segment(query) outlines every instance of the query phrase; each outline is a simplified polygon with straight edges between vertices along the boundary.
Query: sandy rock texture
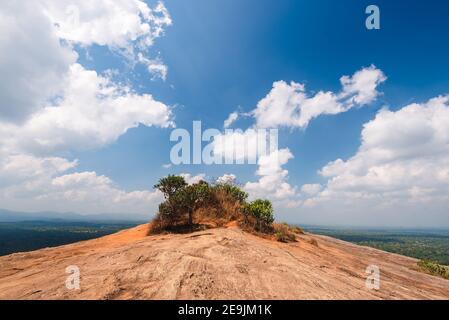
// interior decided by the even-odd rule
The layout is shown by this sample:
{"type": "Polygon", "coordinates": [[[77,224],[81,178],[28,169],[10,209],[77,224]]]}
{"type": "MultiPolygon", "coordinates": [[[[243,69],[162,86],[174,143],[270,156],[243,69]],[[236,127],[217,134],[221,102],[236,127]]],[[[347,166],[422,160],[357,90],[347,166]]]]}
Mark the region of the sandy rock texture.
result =
{"type": "Polygon", "coordinates": [[[449,281],[419,272],[415,259],[355,245],[328,237],[309,234],[298,237],[298,242],[285,244],[261,238],[244,232],[237,227],[213,229],[189,234],[147,236],[148,224],[101,238],[60,247],[0,257],[0,299],[449,299],[449,281]],[[380,290],[367,290],[365,283],[367,275],[365,271],[368,265],[377,265],[381,272],[380,290]],[[81,275],[80,290],[70,290],[66,288],[67,266],[78,266],[81,275]]]}

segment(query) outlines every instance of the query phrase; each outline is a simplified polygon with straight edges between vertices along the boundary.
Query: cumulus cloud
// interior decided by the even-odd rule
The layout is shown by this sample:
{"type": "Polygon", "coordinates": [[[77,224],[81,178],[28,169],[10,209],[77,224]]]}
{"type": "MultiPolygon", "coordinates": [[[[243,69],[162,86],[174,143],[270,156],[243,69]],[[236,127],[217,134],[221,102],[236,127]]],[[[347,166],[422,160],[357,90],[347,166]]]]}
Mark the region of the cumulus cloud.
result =
{"type": "Polygon", "coordinates": [[[144,49],[152,45],[155,39],[163,35],[165,27],[170,26],[172,21],[167,9],[161,1],[155,8],[150,8],[144,1],[136,0],[97,0],[94,5],[86,1],[64,0],[40,0],[44,5],[45,13],[56,26],[58,37],[67,41],[81,44],[85,46],[96,44],[117,49],[124,49],[131,52],[136,48],[144,49]]]}
{"type": "MultiPolygon", "coordinates": [[[[449,201],[449,96],[441,96],[421,104],[415,103],[394,111],[384,109],[379,112],[375,119],[365,124],[362,133],[362,142],[357,153],[347,160],[338,159],[329,163],[320,170],[320,174],[328,180],[324,189],[317,195],[306,201],[307,206],[334,209],[338,207],[341,212],[349,212],[363,208],[363,214],[373,213],[392,216],[390,220],[398,216],[406,224],[406,217],[425,213],[420,220],[431,219],[446,212],[449,201]]],[[[445,221],[449,223],[448,216],[445,221]]]]}
{"type": "Polygon", "coordinates": [[[317,194],[322,190],[322,186],[319,184],[306,184],[301,187],[301,192],[308,196],[313,196],[317,194]]]}
{"type": "Polygon", "coordinates": [[[386,78],[382,71],[373,66],[358,71],[351,77],[345,76],[341,78],[342,91],[339,93],[320,91],[313,95],[307,94],[304,84],[293,82],[289,84],[284,81],[278,81],[273,84],[273,87],[266,97],[259,102],[253,114],[256,119],[256,126],[261,128],[292,127],[306,128],[311,120],[321,115],[333,115],[345,112],[356,105],[361,106],[368,104],[374,101],[380,93],[377,90],[378,85],[385,81],[386,78]]]}
{"type": "MultiPolygon", "coordinates": [[[[214,136],[213,145],[213,149],[214,155],[218,155],[228,163],[230,163],[252,159],[253,162],[257,161],[258,151],[258,142],[259,140],[257,131],[249,129],[245,131],[239,130],[233,130],[218,134],[214,136]]],[[[265,136],[261,138],[264,142],[266,138],[265,136]]]]}
{"type": "MultiPolygon", "coordinates": [[[[373,66],[358,70],[353,76],[343,76],[340,80],[343,89],[339,93],[320,91],[312,96],[307,93],[303,84],[293,82],[289,84],[284,81],[275,82],[272,89],[265,98],[259,101],[257,107],[252,113],[256,120],[255,128],[295,127],[306,128],[312,119],[325,114],[329,115],[344,112],[355,106],[363,106],[374,101],[380,95],[376,88],[387,79],[382,71],[373,66]]],[[[259,170],[255,173],[259,176],[259,181],[246,183],[245,189],[255,197],[263,197],[271,199],[281,205],[292,208],[303,204],[303,197],[310,197],[319,193],[323,187],[318,184],[303,185],[300,193],[287,182],[289,172],[282,167],[293,157],[289,149],[278,150],[277,139],[277,133],[273,135],[260,135],[260,131],[251,128],[245,131],[235,130],[216,135],[213,143],[214,149],[214,154],[221,156],[228,161],[236,160],[238,163],[246,160],[250,163],[254,163],[258,157],[259,170]]],[[[234,112],[224,121],[224,127],[227,128],[238,119],[238,113],[234,112]]]]}
{"type": "Polygon", "coordinates": [[[224,174],[224,175],[220,177],[215,181],[219,184],[234,184],[236,181],[236,176],[233,174],[224,174]]]}
{"type": "MultiPolygon", "coordinates": [[[[277,207],[293,207],[298,205],[298,194],[296,188],[292,186],[288,183],[288,170],[282,168],[294,157],[288,148],[278,150],[277,132],[272,136],[269,131],[249,129],[245,131],[234,130],[217,135],[214,140],[213,145],[214,154],[224,158],[226,163],[244,163],[257,165],[258,167],[256,174],[259,178],[257,182],[249,182],[245,184],[243,188],[249,193],[251,198],[266,198],[272,200],[277,207]]],[[[227,174],[217,179],[217,183],[235,182],[236,176],[227,174]]]]}
{"type": "Polygon", "coordinates": [[[60,151],[79,150],[101,147],[114,141],[128,130],[139,125],[167,127],[172,125],[170,108],[164,104],[155,100],[149,94],[139,95],[133,92],[131,88],[114,83],[110,78],[85,69],[80,64],[73,64],[68,75],[64,80],[64,87],[61,98],[54,101],[54,104],[45,107],[39,112],[33,114],[23,125],[5,124],[0,123],[0,130],[8,139],[2,141],[11,151],[28,152],[40,154],[60,151]]]}
{"type": "Polygon", "coordinates": [[[56,27],[56,33],[59,38],[72,44],[77,44],[83,47],[88,47],[94,44],[107,47],[112,50],[120,53],[133,64],[138,63],[144,64],[154,79],[166,80],[168,67],[159,59],[153,59],[147,58],[148,50],[153,44],[155,40],[163,35],[166,27],[172,25],[172,20],[168,11],[164,4],[160,2],[152,9],[144,1],[138,0],[97,0],[94,5],[86,1],[62,0],[40,0],[43,5],[45,14],[56,27]]]}
{"type": "Polygon", "coordinates": [[[155,39],[163,35],[165,28],[172,23],[169,13],[161,1],[153,9],[141,0],[120,1],[100,0],[95,2],[64,0],[41,0],[28,2],[7,0],[0,3],[0,69],[3,79],[0,83],[0,163],[0,204],[10,209],[32,211],[40,210],[75,211],[84,213],[119,212],[147,213],[151,211],[160,195],[157,191],[125,191],[116,186],[111,179],[93,172],[75,172],[78,161],[53,156],[57,154],[67,154],[71,151],[99,148],[115,141],[130,129],[139,125],[165,127],[173,125],[171,108],[163,103],[155,100],[150,94],[138,94],[129,86],[114,82],[111,73],[99,74],[80,65],[75,48],[81,47],[86,49],[95,44],[120,53],[131,63],[145,63],[154,77],[166,78],[167,68],[160,59],[147,58],[149,50],[155,39]]]}
{"type": "Polygon", "coordinates": [[[72,47],[72,43],[87,47],[96,44],[127,52],[127,56],[134,62],[144,63],[154,78],[166,79],[167,68],[160,59],[150,59],[145,57],[154,40],[163,35],[165,27],[171,25],[172,21],[166,8],[161,2],[154,8],[150,8],[143,1],[135,0],[110,1],[106,0],[96,1],[94,6],[87,1],[59,0],[41,0],[29,2],[5,0],[0,5],[0,26],[3,31],[0,35],[0,72],[5,80],[0,82],[0,95],[2,102],[0,106],[0,120],[11,122],[22,122],[45,105],[49,101],[60,95],[63,88],[63,80],[78,57],[72,47]]]}
{"type": "Polygon", "coordinates": [[[138,191],[128,192],[120,189],[106,176],[98,175],[94,172],[81,172],[67,173],[68,170],[75,169],[78,162],[55,157],[38,157],[27,155],[15,155],[4,158],[0,163],[0,199],[3,207],[27,211],[43,211],[48,210],[64,212],[70,211],[84,213],[135,213],[144,214],[156,209],[154,204],[163,198],[158,191],[138,191]]]}
{"type": "Polygon", "coordinates": [[[0,73],[2,77],[0,84],[0,121],[9,121],[19,123],[27,119],[29,115],[39,109],[51,97],[57,94],[62,89],[61,80],[68,71],[71,64],[77,60],[77,54],[68,47],[61,44],[59,38],[55,35],[52,24],[45,16],[36,1],[16,1],[4,0],[0,5],[0,54],[0,73]]]}
{"type": "Polygon", "coordinates": [[[53,201],[62,201],[72,207],[75,211],[91,213],[100,212],[123,213],[135,213],[144,214],[155,210],[155,204],[159,203],[162,199],[162,194],[158,191],[150,191],[146,190],[129,192],[122,190],[116,186],[111,179],[105,176],[98,175],[94,172],[81,172],[61,176],[54,178],[51,183],[50,191],[39,197],[38,200],[53,201]]]}
{"type": "Polygon", "coordinates": [[[262,156],[259,160],[257,174],[260,179],[256,182],[249,182],[245,184],[244,189],[249,193],[252,198],[267,198],[278,203],[284,202],[285,203],[291,201],[297,191],[288,182],[288,170],[284,169],[283,166],[294,157],[288,148],[275,151],[268,155],[262,156]]]}
{"type": "MultiPolygon", "coordinates": [[[[259,159],[256,174],[259,178],[256,182],[248,182],[242,187],[247,193],[248,191],[251,200],[262,198],[272,200],[276,208],[287,208],[298,207],[300,204],[299,194],[297,192],[296,187],[291,186],[288,182],[288,171],[282,167],[287,164],[289,160],[293,159],[293,156],[289,149],[281,149],[262,156],[259,159]]],[[[237,181],[237,176],[233,174],[225,174],[215,180],[217,184],[233,184],[237,181]]],[[[200,174],[201,180],[204,176],[200,174]]],[[[189,181],[191,177],[189,174],[189,181]]],[[[195,180],[197,183],[198,179],[195,180]]]]}
{"type": "Polygon", "coordinates": [[[189,173],[182,173],[180,176],[184,178],[187,184],[191,185],[205,180],[206,175],[204,174],[193,175],[189,173]]]}
{"type": "Polygon", "coordinates": [[[348,99],[345,103],[352,107],[353,104],[362,106],[371,103],[379,96],[380,92],[377,91],[377,87],[387,79],[383,72],[374,66],[369,66],[371,67],[361,69],[355,73],[352,77],[344,76],[340,79],[343,89],[340,95],[340,99],[348,99]]]}
{"type": "Polygon", "coordinates": [[[278,131],[274,129],[267,130],[263,129],[256,129],[250,128],[244,131],[239,129],[234,130],[229,129],[215,135],[212,144],[213,154],[221,159],[224,159],[225,163],[232,164],[236,163],[239,164],[257,164],[258,159],[262,156],[270,154],[278,149],[278,131]]]}
{"type": "Polygon", "coordinates": [[[56,157],[38,158],[30,155],[20,154],[15,154],[13,155],[5,155],[1,157],[0,164],[0,188],[17,183],[44,177],[47,176],[52,176],[68,170],[77,166],[78,162],[77,160],[69,161],[67,159],[56,157]]]}

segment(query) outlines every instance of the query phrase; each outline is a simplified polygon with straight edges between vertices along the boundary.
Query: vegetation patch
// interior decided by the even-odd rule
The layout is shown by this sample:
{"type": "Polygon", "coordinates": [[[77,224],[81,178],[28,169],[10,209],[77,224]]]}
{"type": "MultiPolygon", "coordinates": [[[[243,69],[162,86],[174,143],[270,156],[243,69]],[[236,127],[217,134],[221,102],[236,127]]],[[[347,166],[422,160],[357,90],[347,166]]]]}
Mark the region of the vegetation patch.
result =
{"type": "Polygon", "coordinates": [[[101,237],[134,227],[140,223],[112,222],[75,222],[62,221],[34,221],[12,222],[0,222],[0,256],[6,255],[18,252],[25,252],[32,251],[44,248],[61,246],[81,241],[89,240],[101,237]]]}
{"type": "Polygon", "coordinates": [[[440,264],[431,261],[425,260],[419,260],[418,265],[422,271],[423,271],[429,274],[441,277],[447,279],[449,279],[449,266],[440,265],[440,264]]]}
{"type": "Polygon", "coordinates": [[[275,238],[277,241],[286,243],[291,242],[296,242],[296,236],[299,235],[303,235],[304,231],[300,228],[296,226],[292,226],[286,223],[275,223],[273,224],[274,230],[274,234],[275,238]]]}
{"type": "Polygon", "coordinates": [[[151,224],[150,235],[165,232],[187,232],[209,227],[220,227],[235,222],[246,231],[273,236],[281,242],[295,241],[295,233],[299,234],[303,230],[293,227],[274,224],[273,206],[269,200],[259,199],[251,202],[247,200],[249,195],[238,186],[230,183],[222,184],[210,184],[203,181],[188,186],[183,177],[171,175],[161,179],[155,187],[164,194],[165,201],[160,204],[158,213],[151,224]]]}
{"type": "Polygon", "coordinates": [[[275,238],[277,241],[286,243],[291,242],[295,242],[296,240],[296,235],[290,229],[288,225],[284,224],[275,224],[274,227],[275,232],[274,234],[275,238]]]}
{"type": "Polygon", "coordinates": [[[400,254],[422,260],[432,261],[442,265],[449,265],[449,256],[448,252],[449,244],[449,230],[439,229],[397,229],[387,228],[383,229],[377,228],[339,228],[317,227],[309,227],[307,230],[313,233],[325,235],[364,246],[368,246],[385,251],[400,254]]]}

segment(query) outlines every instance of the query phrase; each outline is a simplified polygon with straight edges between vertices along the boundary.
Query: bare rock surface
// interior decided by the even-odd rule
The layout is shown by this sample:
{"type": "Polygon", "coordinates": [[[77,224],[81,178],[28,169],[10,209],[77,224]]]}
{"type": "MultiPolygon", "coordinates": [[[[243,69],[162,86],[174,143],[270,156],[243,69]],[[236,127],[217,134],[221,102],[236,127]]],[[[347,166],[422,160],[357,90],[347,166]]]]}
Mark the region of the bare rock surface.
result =
{"type": "Polygon", "coordinates": [[[176,234],[147,236],[148,225],[143,225],[110,236],[60,247],[0,257],[0,299],[449,299],[449,281],[419,272],[415,259],[355,245],[328,237],[309,234],[298,237],[298,242],[285,244],[261,238],[244,232],[237,227],[213,229],[189,234],[176,234]],[[366,289],[366,268],[370,265],[379,266],[381,273],[380,290],[366,289]],[[81,275],[80,290],[70,290],[66,288],[67,266],[78,266],[81,275]]]}

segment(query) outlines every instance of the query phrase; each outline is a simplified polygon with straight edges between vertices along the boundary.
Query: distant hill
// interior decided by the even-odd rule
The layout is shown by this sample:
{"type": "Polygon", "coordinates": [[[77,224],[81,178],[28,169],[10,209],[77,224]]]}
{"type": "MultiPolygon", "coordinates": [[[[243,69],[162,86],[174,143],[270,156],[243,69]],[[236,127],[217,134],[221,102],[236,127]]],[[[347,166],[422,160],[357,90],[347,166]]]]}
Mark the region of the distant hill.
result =
{"type": "Polygon", "coordinates": [[[35,221],[65,221],[88,222],[108,221],[115,222],[146,222],[151,218],[151,214],[146,215],[130,214],[125,213],[121,214],[114,213],[114,214],[107,213],[90,215],[85,215],[69,212],[64,213],[58,212],[37,212],[31,213],[11,211],[10,210],[0,209],[0,222],[12,222],[35,221]]]}

